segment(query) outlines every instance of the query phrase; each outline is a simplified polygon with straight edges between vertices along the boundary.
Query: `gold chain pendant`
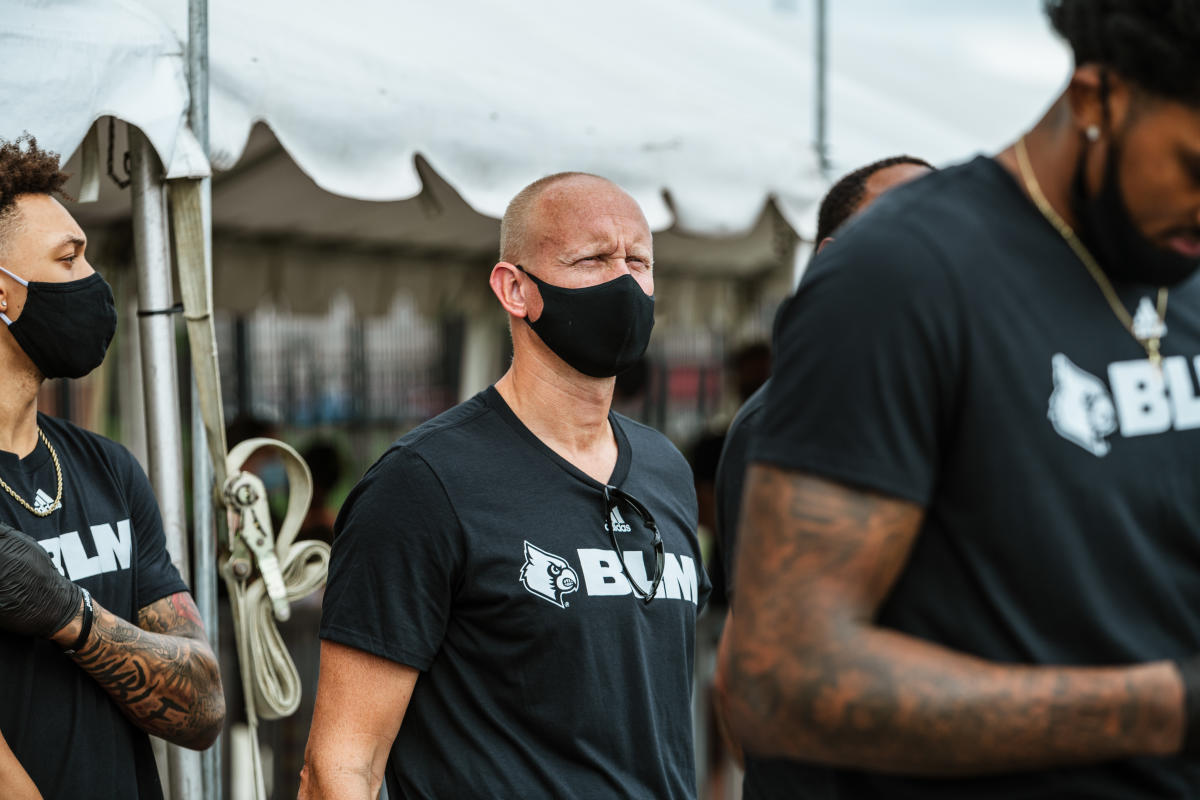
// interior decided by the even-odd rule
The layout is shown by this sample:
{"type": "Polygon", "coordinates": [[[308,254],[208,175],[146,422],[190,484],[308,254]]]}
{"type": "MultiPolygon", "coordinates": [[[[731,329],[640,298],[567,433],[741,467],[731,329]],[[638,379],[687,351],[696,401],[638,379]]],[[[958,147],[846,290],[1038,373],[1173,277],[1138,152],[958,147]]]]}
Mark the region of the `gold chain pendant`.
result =
{"type": "Polygon", "coordinates": [[[40,427],[36,430],[39,437],[46,446],[51,456],[56,474],[57,492],[53,502],[43,510],[39,510],[17,494],[1,477],[0,486],[23,507],[31,513],[40,518],[47,517],[60,507],[63,493],[63,478],[61,466],[56,452],[40,427]]]}
{"type": "Polygon", "coordinates": [[[1160,337],[1154,337],[1143,341],[1143,345],[1147,352],[1149,361],[1153,367],[1161,373],[1161,368],[1162,357],[1160,351],[1160,337]]]}
{"type": "MultiPolygon", "coordinates": [[[[1120,323],[1143,348],[1151,365],[1161,372],[1162,357],[1160,352],[1161,336],[1142,338],[1135,331],[1134,321],[1100,266],[1072,229],[1054,209],[1042,191],[1029,159],[1023,135],[1017,142],[1014,148],[1023,184],[1035,206],[1044,217],[1058,232],[1083,264],[1099,288],[1120,323]]],[[[1158,330],[1164,332],[1168,293],[1167,287],[1159,287],[1157,304],[1158,330]]]]}

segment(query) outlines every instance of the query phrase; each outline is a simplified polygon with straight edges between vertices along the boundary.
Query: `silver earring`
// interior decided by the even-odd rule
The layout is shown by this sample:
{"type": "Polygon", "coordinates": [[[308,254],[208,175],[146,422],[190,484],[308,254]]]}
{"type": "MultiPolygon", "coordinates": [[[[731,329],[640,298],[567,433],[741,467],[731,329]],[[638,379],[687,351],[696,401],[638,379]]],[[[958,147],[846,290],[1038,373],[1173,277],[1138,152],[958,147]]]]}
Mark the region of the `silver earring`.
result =
{"type": "Polygon", "coordinates": [[[1085,135],[1089,142],[1097,142],[1100,137],[1100,129],[1098,125],[1092,124],[1085,129],[1085,135]]]}

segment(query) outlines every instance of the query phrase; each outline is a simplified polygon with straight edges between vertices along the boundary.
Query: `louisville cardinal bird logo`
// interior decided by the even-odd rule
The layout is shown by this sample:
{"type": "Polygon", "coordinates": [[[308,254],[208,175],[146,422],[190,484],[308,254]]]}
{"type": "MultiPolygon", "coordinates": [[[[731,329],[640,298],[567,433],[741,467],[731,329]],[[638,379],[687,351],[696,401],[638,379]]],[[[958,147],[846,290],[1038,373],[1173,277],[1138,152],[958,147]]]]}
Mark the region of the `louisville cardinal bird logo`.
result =
{"type": "Polygon", "coordinates": [[[1050,398],[1048,417],[1054,428],[1061,436],[1101,458],[1112,448],[1106,437],[1117,429],[1116,411],[1108,390],[1099,379],[1078,367],[1065,354],[1057,353],[1052,358],[1053,393],[1050,398]]]}
{"type": "Polygon", "coordinates": [[[578,590],[579,583],[577,574],[565,559],[541,549],[525,540],[524,545],[525,561],[520,574],[521,582],[529,592],[563,608],[567,607],[562,597],[578,590]]]}

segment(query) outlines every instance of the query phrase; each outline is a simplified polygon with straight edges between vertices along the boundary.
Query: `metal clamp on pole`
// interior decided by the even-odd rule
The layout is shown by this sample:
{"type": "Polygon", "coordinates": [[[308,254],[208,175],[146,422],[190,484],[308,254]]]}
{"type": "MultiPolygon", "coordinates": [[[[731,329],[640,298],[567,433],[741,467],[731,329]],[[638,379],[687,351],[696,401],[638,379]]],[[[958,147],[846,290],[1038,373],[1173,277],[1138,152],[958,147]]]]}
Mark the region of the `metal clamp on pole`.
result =
{"type": "Polygon", "coordinates": [[[251,761],[259,797],[263,797],[263,778],[256,733],[259,719],[275,719],[292,714],[300,704],[302,690],[299,675],[275,622],[290,618],[290,602],[310,594],[324,584],[331,552],[327,543],[313,540],[294,542],[313,497],[310,469],[295,450],[282,442],[262,438],[246,440],[233,448],[225,463],[227,478],[221,494],[233,516],[221,568],[229,593],[252,747],[251,761]],[[278,536],[274,535],[265,487],[259,477],[242,469],[248,460],[259,451],[272,451],[283,460],[289,486],[288,508],[278,536]]]}
{"type": "Polygon", "coordinates": [[[295,541],[312,499],[312,480],[308,467],[296,451],[282,442],[260,438],[244,441],[233,448],[227,459],[227,479],[223,491],[229,509],[237,515],[237,523],[230,527],[227,556],[222,567],[233,604],[234,623],[239,636],[239,654],[243,663],[248,708],[261,718],[272,719],[292,714],[299,705],[301,690],[298,673],[274,622],[290,618],[290,602],[309,594],[324,584],[331,549],[326,543],[313,540],[295,541]],[[268,450],[282,459],[289,484],[288,508],[278,535],[274,536],[265,487],[258,477],[242,469],[252,455],[268,450]]]}
{"type": "MultiPolygon", "coordinates": [[[[261,480],[255,475],[239,471],[229,479],[224,489],[228,508],[239,515],[239,525],[231,534],[235,539],[230,551],[248,549],[256,560],[277,620],[284,621],[290,618],[290,610],[276,552],[265,488],[261,480]]],[[[241,555],[234,570],[243,578],[249,575],[248,564],[245,555],[241,555]]]]}
{"type": "Polygon", "coordinates": [[[227,453],[221,399],[217,349],[212,311],[212,290],[209,244],[205,231],[204,191],[201,181],[182,180],[172,183],[171,199],[179,265],[179,276],[200,412],[212,467],[214,503],[234,512],[218,566],[229,593],[248,726],[254,798],[266,800],[265,783],[257,738],[258,719],[276,719],[292,714],[300,704],[301,686],[298,672],[275,623],[290,617],[289,603],[313,592],[324,584],[330,556],[330,546],[320,541],[295,541],[312,499],[311,474],[300,456],[288,445],[269,439],[247,440],[227,453]],[[265,488],[258,477],[242,470],[249,458],[260,449],[274,450],[283,461],[289,484],[288,509],[277,536],[272,528],[265,488]]]}

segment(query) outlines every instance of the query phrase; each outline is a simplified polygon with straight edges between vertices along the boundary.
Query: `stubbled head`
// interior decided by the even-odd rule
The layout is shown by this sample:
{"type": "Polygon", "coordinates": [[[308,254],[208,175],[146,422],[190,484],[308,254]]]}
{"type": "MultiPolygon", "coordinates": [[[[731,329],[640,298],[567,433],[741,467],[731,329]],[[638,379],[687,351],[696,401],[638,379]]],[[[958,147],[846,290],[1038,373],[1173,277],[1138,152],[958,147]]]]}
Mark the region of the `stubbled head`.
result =
{"type": "Polygon", "coordinates": [[[575,288],[609,280],[627,271],[636,278],[644,273],[648,279],[653,257],[652,235],[644,215],[635,200],[616,184],[602,177],[587,173],[565,172],[538,179],[519,192],[510,203],[501,222],[500,262],[522,266],[550,283],[575,288]]]}
{"type": "Polygon", "coordinates": [[[557,183],[582,178],[603,179],[590,173],[576,172],[562,172],[543,177],[532,182],[517,193],[509,203],[501,220],[499,261],[515,264],[523,263],[535,207],[543,191],[557,183]]]}
{"type": "MultiPolygon", "coordinates": [[[[629,274],[648,297],[654,295],[652,234],[640,206],[626,191],[607,179],[587,173],[569,172],[548,176],[530,184],[513,198],[501,223],[500,261],[494,266],[489,283],[512,321],[523,318],[532,323],[541,319],[545,300],[531,276],[550,285],[569,290],[605,284],[629,274]]],[[[540,352],[546,345],[522,326],[513,328],[514,351],[519,354],[529,348],[540,352]]]]}
{"type": "Polygon", "coordinates": [[[908,155],[898,155],[882,159],[854,170],[841,178],[831,187],[820,205],[816,241],[819,249],[828,244],[837,230],[856,214],[864,210],[880,196],[891,189],[927,174],[935,168],[923,159],[908,155]]]}

